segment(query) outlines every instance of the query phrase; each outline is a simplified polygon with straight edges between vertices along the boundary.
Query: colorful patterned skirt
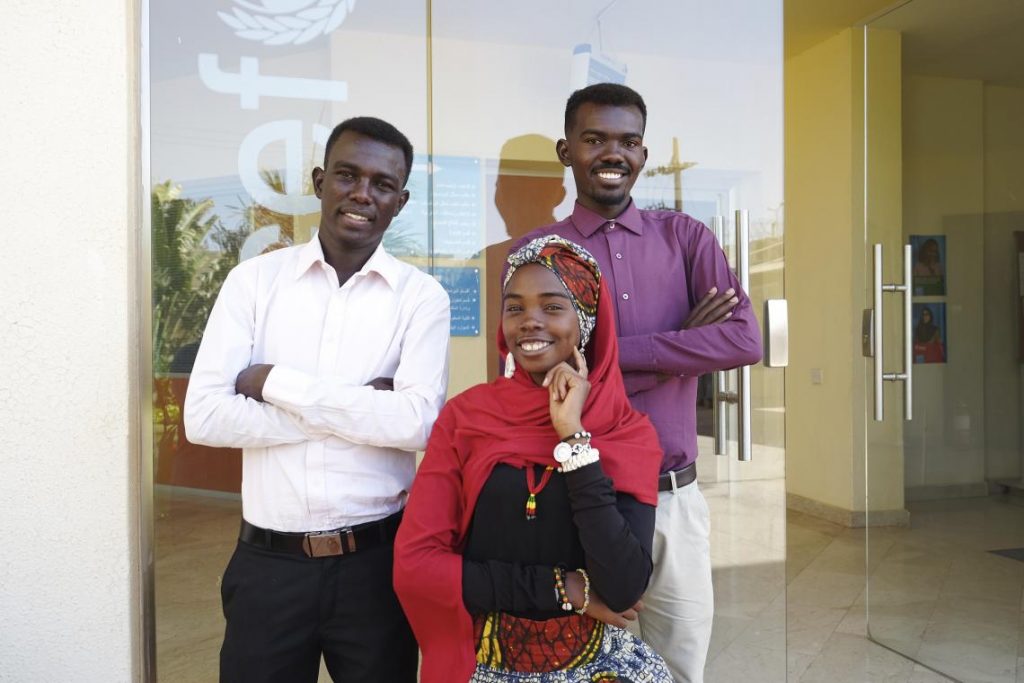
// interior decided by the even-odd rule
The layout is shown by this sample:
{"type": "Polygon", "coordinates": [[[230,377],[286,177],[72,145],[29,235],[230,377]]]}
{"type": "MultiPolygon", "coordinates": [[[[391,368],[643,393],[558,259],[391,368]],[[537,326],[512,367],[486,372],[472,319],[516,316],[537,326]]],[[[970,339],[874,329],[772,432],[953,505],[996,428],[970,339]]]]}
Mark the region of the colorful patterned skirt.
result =
{"type": "Polygon", "coordinates": [[[582,615],[573,614],[540,621],[514,617],[504,613],[491,613],[474,617],[477,667],[470,683],[671,683],[673,679],[661,657],[648,646],[629,632],[582,615]]]}

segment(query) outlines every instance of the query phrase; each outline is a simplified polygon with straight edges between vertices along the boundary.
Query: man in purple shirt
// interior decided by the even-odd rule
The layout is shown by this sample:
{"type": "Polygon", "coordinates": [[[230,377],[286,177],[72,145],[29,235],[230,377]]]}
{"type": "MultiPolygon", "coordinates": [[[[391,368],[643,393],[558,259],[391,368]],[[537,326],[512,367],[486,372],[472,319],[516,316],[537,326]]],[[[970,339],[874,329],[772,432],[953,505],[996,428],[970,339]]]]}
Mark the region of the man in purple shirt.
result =
{"type": "Polygon", "coordinates": [[[696,483],[696,394],[699,375],[756,363],[761,359],[761,337],[752,308],[711,231],[692,217],[678,212],[639,210],[629,194],[648,157],[643,141],[647,109],[640,94],[622,85],[597,84],[572,93],[565,110],[565,137],[555,145],[559,159],[573,170],[578,199],[570,218],[532,231],[513,248],[541,235],[557,234],[585,246],[596,257],[616,304],[621,366],[632,405],[651,417],[664,451],[653,553],[654,571],[639,618],[642,635],[668,662],[676,681],[702,682],[714,611],[709,539],[710,524],[707,504],[696,483]]]}

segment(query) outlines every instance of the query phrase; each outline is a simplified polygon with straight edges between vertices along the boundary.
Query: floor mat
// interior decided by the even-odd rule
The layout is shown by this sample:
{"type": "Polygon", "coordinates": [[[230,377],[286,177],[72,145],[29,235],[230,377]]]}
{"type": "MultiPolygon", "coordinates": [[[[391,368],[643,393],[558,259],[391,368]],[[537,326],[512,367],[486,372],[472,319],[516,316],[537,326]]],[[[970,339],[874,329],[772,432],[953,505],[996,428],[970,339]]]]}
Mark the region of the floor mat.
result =
{"type": "Polygon", "coordinates": [[[1024,548],[1012,548],[1008,549],[992,550],[988,552],[998,555],[1024,562],[1024,548]]]}

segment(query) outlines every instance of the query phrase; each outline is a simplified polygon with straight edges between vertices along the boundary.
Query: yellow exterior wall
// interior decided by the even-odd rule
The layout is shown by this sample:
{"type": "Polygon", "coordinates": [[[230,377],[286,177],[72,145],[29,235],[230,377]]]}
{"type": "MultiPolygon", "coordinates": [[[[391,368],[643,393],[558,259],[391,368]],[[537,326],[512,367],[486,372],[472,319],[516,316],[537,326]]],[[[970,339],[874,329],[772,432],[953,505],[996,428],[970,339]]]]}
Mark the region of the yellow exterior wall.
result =
{"type": "MultiPolygon", "coordinates": [[[[985,205],[988,212],[1015,212],[1024,211],[1024,165],[1021,161],[1024,156],[1024,88],[991,86],[986,86],[984,91],[985,161],[985,205]]],[[[1017,229],[1024,230],[1024,225],[1017,229]]]]}
{"type": "Polygon", "coordinates": [[[904,451],[906,486],[919,497],[935,496],[933,487],[984,483],[984,335],[983,256],[984,176],[983,85],[982,81],[907,75],[904,90],[904,209],[903,214],[904,236],[943,234],[946,239],[946,296],[915,296],[916,303],[945,303],[947,363],[914,365],[915,419],[905,425],[904,451]]]}
{"type": "MultiPolygon", "coordinates": [[[[860,97],[856,106],[862,120],[865,112],[868,118],[866,143],[859,125],[856,132],[857,145],[867,150],[866,201],[857,205],[854,253],[859,249],[862,260],[855,258],[855,279],[863,296],[852,312],[859,317],[862,310],[872,305],[872,244],[882,243],[884,257],[883,282],[902,282],[903,245],[902,222],[902,92],[901,35],[893,31],[869,30],[867,34],[868,72],[866,88],[858,75],[855,79],[856,93],[867,93],[868,107],[860,97]]],[[[903,383],[886,382],[884,389],[884,422],[875,422],[873,416],[873,360],[860,356],[858,347],[854,360],[863,394],[854,398],[855,434],[864,434],[864,441],[854,444],[860,466],[854,465],[854,509],[867,509],[876,516],[871,525],[905,522],[904,503],[903,431],[903,383]],[[862,477],[867,474],[869,496],[863,500],[865,488],[862,477]]],[[[884,372],[903,371],[903,295],[884,294],[884,372]]],[[[864,33],[857,30],[855,44],[857,66],[863,65],[864,33]]],[[[857,178],[854,187],[865,188],[865,180],[857,178]]]]}
{"type": "MultiPolygon", "coordinates": [[[[786,378],[787,492],[829,508],[849,512],[851,522],[865,510],[864,480],[866,470],[872,478],[872,510],[899,513],[903,510],[902,427],[896,416],[901,406],[899,387],[886,388],[889,419],[879,427],[869,421],[872,363],[860,355],[861,310],[870,305],[871,264],[868,244],[873,240],[885,243],[888,256],[887,281],[896,279],[901,238],[900,42],[898,33],[870,31],[869,115],[872,134],[868,140],[870,179],[865,222],[863,111],[863,31],[849,28],[786,61],[786,291],[790,307],[791,356],[786,378]],[[872,443],[872,468],[865,468],[866,443],[872,443]]],[[[887,301],[889,330],[899,323],[897,300],[887,301]]],[[[898,361],[898,337],[885,350],[898,361]]]]}
{"type": "Polygon", "coordinates": [[[940,233],[946,235],[946,296],[915,298],[920,302],[945,302],[947,323],[947,364],[915,365],[915,420],[905,426],[904,453],[908,494],[922,498],[980,494],[986,490],[986,480],[1015,479],[1021,477],[1021,370],[1018,358],[1018,265],[1013,231],[1024,229],[1024,172],[1019,160],[1024,150],[1024,89],[989,85],[977,80],[916,76],[906,76],[904,91],[904,235],[940,233]]]}
{"type": "Polygon", "coordinates": [[[1014,285],[1018,282],[1018,265],[1013,233],[1024,229],[1024,125],[1024,88],[987,86],[984,90],[984,264],[984,356],[986,477],[990,479],[1015,479],[1024,474],[1020,425],[1024,424],[1024,370],[1018,356],[1020,292],[1014,285]]]}
{"type": "MultiPolygon", "coordinates": [[[[1020,425],[1024,421],[1023,378],[1017,358],[1017,263],[1012,231],[1024,229],[1024,128],[1024,89],[990,86],[972,80],[902,75],[900,34],[892,31],[867,31],[868,79],[863,81],[865,33],[850,28],[786,60],[786,291],[791,310],[791,364],[786,376],[787,492],[855,522],[865,509],[877,514],[870,524],[899,522],[904,505],[904,487],[919,497],[979,489],[987,479],[1021,476],[1020,425]],[[885,383],[885,421],[872,420],[873,362],[860,356],[860,312],[872,305],[872,243],[884,245],[884,282],[902,281],[902,247],[912,234],[946,234],[948,293],[942,297],[918,297],[920,301],[946,302],[949,363],[915,366],[915,421],[903,422],[902,384],[885,383]]],[[[886,372],[902,371],[902,296],[884,295],[886,372]]]]}
{"type": "Polygon", "coordinates": [[[790,309],[790,364],[786,374],[787,418],[786,422],[787,490],[803,497],[844,509],[853,509],[851,474],[854,460],[850,397],[854,381],[848,341],[857,331],[850,313],[854,306],[850,236],[853,229],[853,193],[852,30],[847,30],[785,61],[785,113],[786,290],[790,309]]]}

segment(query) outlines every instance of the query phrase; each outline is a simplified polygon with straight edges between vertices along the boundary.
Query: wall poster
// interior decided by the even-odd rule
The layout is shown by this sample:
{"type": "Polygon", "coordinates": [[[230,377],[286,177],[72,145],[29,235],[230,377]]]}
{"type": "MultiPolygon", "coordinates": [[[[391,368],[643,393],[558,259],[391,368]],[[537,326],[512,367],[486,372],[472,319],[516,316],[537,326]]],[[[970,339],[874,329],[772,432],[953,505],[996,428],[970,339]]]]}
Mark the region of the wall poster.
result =
{"type": "Polygon", "coordinates": [[[946,235],[911,235],[910,239],[913,255],[913,286],[914,294],[918,296],[945,295],[946,291],[945,271],[946,253],[946,235]]]}
{"type": "Polygon", "coordinates": [[[942,363],[947,362],[946,327],[946,303],[913,303],[913,360],[915,364],[942,363]]]}

